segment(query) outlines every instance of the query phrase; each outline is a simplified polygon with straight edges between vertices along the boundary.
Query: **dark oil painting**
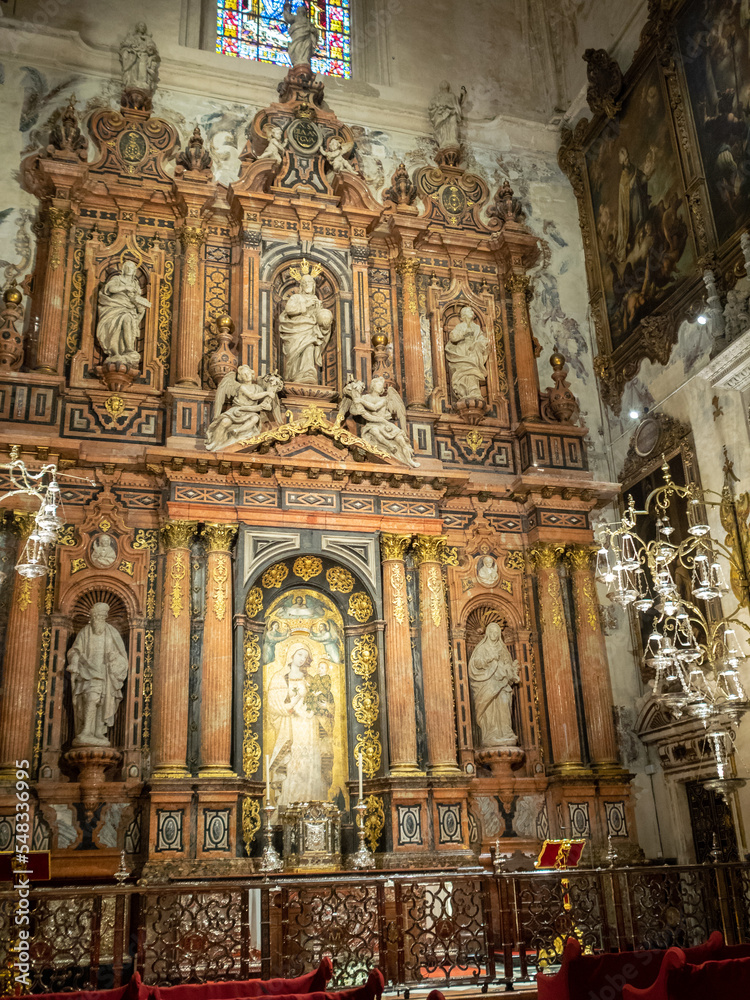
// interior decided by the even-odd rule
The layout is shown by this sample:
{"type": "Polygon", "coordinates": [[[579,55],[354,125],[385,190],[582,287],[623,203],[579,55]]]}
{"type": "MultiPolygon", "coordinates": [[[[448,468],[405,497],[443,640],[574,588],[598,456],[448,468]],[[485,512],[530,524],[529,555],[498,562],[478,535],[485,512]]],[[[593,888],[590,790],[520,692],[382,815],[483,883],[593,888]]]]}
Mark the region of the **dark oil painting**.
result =
{"type": "Polygon", "coordinates": [[[718,238],[720,244],[750,220],[750,0],[695,0],[685,8],[677,27],[683,65],[718,238]]]}
{"type": "Polygon", "coordinates": [[[692,241],[689,237],[688,218],[683,182],[672,139],[669,112],[662,92],[658,66],[652,63],[628,97],[619,116],[607,124],[587,152],[587,166],[613,351],[622,344],[644,318],[669,296],[681,280],[689,274],[695,259],[692,241]]]}

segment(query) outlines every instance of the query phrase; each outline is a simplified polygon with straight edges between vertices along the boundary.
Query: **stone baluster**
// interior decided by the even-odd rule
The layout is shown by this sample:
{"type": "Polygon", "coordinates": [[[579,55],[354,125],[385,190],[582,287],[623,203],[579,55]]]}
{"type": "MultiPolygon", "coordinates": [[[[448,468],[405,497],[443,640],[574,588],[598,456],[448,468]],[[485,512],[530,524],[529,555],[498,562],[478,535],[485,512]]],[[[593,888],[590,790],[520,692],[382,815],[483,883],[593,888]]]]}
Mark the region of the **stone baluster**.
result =
{"type": "MultiPolygon", "coordinates": [[[[15,572],[5,642],[2,693],[0,701],[0,780],[15,782],[16,761],[26,760],[31,763],[33,752],[34,730],[37,702],[37,679],[39,664],[39,630],[42,594],[46,583],[46,577],[26,578],[15,572]]],[[[34,526],[34,515],[29,513],[14,513],[13,525],[19,536],[18,551],[19,557],[34,526]]]]}
{"type": "Polygon", "coordinates": [[[600,621],[596,586],[592,561],[594,549],[588,544],[570,546],[565,555],[571,572],[577,627],[577,643],[588,744],[592,762],[598,771],[620,770],[619,758],[614,723],[611,681],[607,663],[606,647],[600,621]]]}
{"type": "Polygon", "coordinates": [[[417,753],[415,719],[415,695],[404,557],[411,542],[411,535],[381,534],[381,554],[383,569],[384,612],[387,624],[385,632],[385,670],[386,676],[390,770],[392,775],[408,775],[421,774],[417,765],[417,753]]]}
{"type": "Polygon", "coordinates": [[[166,552],[161,629],[160,654],[153,681],[153,778],[180,778],[190,775],[186,765],[188,737],[188,700],[190,657],[190,615],[191,593],[190,549],[193,536],[197,528],[197,522],[177,520],[167,522],[161,526],[162,543],[166,552]]]}
{"type": "Polygon", "coordinates": [[[535,351],[535,342],[532,334],[528,308],[528,293],[530,280],[527,274],[512,273],[505,276],[505,287],[511,292],[514,324],[514,333],[513,340],[521,419],[540,419],[540,396],[539,379],[535,351]]]}
{"type": "Polygon", "coordinates": [[[419,303],[417,285],[417,278],[420,262],[417,257],[401,257],[396,261],[396,267],[402,279],[403,301],[402,328],[402,341],[404,357],[406,407],[416,406],[425,407],[425,366],[422,344],[422,334],[419,311],[419,303]]]}
{"type": "Polygon", "coordinates": [[[564,551],[563,546],[547,543],[538,543],[529,551],[536,567],[539,602],[542,619],[540,623],[542,648],[544,660],[544,678],[546,702],[552,747],[553,770],[558,773],[581,771],[582,764],[572,664],[560,582],[557,567],[559,559],[564,551]]]}
{"type": "Polygon", "coordinates": [[[431,775],[460,774],[456,761],[455,714],[446,603],[443,584],[441,559],[446,540],[441,536],[417,535],[414,545],[415,561],[418,567],[421,623],[421,647],[429,771],[431,775]]]}
{"type": "Polygon", "coordinates": [[[200,777],[225,777],[234,776],[231,763],[232,685],[232,565],[231,548],[237,529],[234,525],[214,523],[204,525],[203,534],[208,552],[201,694],[201,756],[200,777]]]}
{"type": "Polygon", "coordinates": [[[73,221],[73,215],[68,207],[48,207],[46,214],[50,230],[40,316],[39,338],[36,349],[36,371],[48,374],[57,374],[61,350],[64,346],[65,338],[61,331],[65,284],[68,233],[73,221]]]}
{"type": "Polygon", "coordinates": [[[203,298],[202,283],[199,279],[202,268],[200,253],[202,244],[206,241],[206,235],[202,227],[184,224],[179,234],[183,250],[183,266],[175,358],[175,385],[201,387],[200,366],[203,347],[203,298]]]}

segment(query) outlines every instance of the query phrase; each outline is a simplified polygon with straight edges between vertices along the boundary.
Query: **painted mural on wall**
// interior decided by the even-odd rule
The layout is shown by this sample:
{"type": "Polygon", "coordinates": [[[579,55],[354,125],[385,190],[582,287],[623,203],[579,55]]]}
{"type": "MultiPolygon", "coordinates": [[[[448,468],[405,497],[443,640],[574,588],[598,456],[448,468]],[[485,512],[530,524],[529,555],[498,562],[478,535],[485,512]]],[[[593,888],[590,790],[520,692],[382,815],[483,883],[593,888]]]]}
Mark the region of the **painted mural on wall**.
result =
{"type": "Polygon", "coordinates": [[[344,801],[344,783],[347,777],[346,694],[344,669],[343,619],[331,601],[323,594],[308,589],[296,589],[286,592],[272,603],[267,613],[262,647],[264,687],[264,739],[275,803],[283,807],[302,801],[344,801]]]}
{"type": "Polygon", "coordinates": [[[653,63],[635,87],[618,118],[608,122],[587,152],[586,159],[596,230],[602,281],[609,321],[612,350],[621,346],[642,320],[670,295],[677,283],[689,273],[696,258],[689,236],[684,190],[657,64],[653,63]]]}
{"type": "Polygon", "coordinates": [[[750,219],[750,6],[731,0],[697,0],[688,6],[678,22],[678,34],[685,75],[719,243],[723,242],[750,219]]]}

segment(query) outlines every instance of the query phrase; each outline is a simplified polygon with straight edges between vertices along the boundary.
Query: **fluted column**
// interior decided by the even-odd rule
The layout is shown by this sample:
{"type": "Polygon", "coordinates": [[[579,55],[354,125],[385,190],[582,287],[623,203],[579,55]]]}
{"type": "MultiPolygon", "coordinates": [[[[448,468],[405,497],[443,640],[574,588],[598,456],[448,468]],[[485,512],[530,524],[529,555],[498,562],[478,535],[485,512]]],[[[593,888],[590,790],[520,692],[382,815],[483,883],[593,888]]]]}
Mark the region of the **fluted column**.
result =
{"type": "Polygon", "coordinates": [[[511,292],[514,324],[513,340],[521,419],[540,418],[539,386],[539,380],[529,315],[527,295],[530,283],[529,275],[513,273],[505,276],[505,286],[511,292]]]}
{"type": "Polygon", "coordinates": [[[36,351],[36,370],[47,374],[57,374],[61,347],[65,341],[64,332],[61,331],[66,269],[66,248],[73,217],[69,208],[51,207],[47,210],[47,218],[50,228],[50,232],[41,306],[39,338],[36,351]]]}
{"type": "MultiPolygon", "coordinates": [[[[39,630],[41,597],[47,578],[27,579],[15,572],[5,643],[2,688],[0,703],[0,781],[15,781],[16,761],[32,761],[37,698],[37,680],[39,664],[39,630]]],[[[20,536],[18,550],[20,555],[34,525],[34,514],[15,513],[13,522],[20,536]]]]}
{"type": "Polygon", "coordinates": [[[455,716],[447,618],[441,564],[441,558],[446,540],[441,536],[417,535],[414,546],[415,560],[418,566],[420,603],[422,663],[429,771],[433,775],[457,773],[456,751],[455,716]]]}
{"type": "Polygon", "coordinates": [[[212,523],[204,526],[203,533],[208,552],[201,691],[201,758],[200,777],[214,777],[233,776],[231,764],[232,664],[232,570],[230,549],[237,530],[233,525],[212,523]]]}
{"type": "Polygon", "coordinates": [[[592,763],[600,770],[619,770],[620,766],[614,725],[611,680],[607,663],[606,647],[600,621],[592,559],[594,549],[589,545],[573,545],[567,551],[566,556],[571,573],[576,616],[579,664],[588,742],[592,763]]]}
{"type": "Polygon", "coordinates": [[[196,387],[201,387],[200,366],[203,348],[203,300],[202,283],[198,279],[201,268],[200,249],[206,238],[205,232],[198,226],[192,226],[185,224],[179,233],[183,251],[183,264],[175,358],[175,384],[196,387]]]}
{"type": "Polygon", "coordinates": [[[177,520],[167,522],[161,526],[162,543],[166,552],[159,660],[153,678],[153,779],[186,777],[190,773],[186,765],[188,737],[188,700],[190,657],[190,549],[193,536],[197,528],[197,522],[177,520]]]}
{"type": "Polygon", "coordinates": [[[401,256],[395,264],[402,279],[403,304],[402,321],[402,341],[404,357],[406,406],[425,406],[425,366],[422,344],[422,333],[419,312],[417,285],[416,280],[420,264],[419,258],[401,256]]]}
{"type": "Polygon", "coordinates": [[[536,570],[541,616],[541,636],[544,661],[544,680],[554,768],[558,772],[579,771],[582,765],[571,657],[557,565],[564,548],[550,543],[538,543],[531,551],[536,570]]]}
{"type": "Polygon", "coordinates": [[[417,765],[416,723],[414,682],[404,558],[411,541],[411,535],[383,534],[381,538],[381,555],[383,567],[383,585],[385,618],[387,623],[385,633],[385,670],[386,676],[390,770],[393,775],[422,774],[417,765]]]}

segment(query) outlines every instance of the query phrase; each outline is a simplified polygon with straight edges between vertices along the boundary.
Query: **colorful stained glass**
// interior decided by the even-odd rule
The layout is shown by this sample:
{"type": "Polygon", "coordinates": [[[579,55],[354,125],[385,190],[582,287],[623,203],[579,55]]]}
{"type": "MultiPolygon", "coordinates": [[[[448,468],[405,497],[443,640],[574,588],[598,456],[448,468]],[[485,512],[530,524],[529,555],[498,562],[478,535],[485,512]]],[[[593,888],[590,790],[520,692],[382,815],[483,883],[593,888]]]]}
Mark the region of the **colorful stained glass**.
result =
{"type": "MultiPolygon", "coordinates": [[[[288,67],[291,63],[286,50],[288,38],[288,28],[283,18],[284,0],[217,0],[217,51],[220,53],[288,67]]],[[[312,70],[325,75],[347,78],[351,77],[350,0],[308,0],[308,7],[320,37],[320,44],[312,59],[312,70]]],[[[295,12],[306,0],[292,0],[292,7],[295,12]]]]}

